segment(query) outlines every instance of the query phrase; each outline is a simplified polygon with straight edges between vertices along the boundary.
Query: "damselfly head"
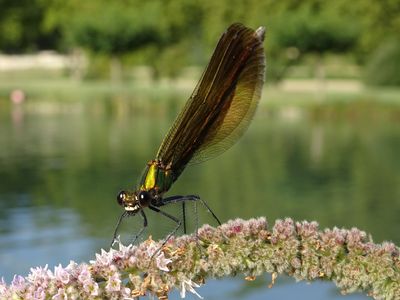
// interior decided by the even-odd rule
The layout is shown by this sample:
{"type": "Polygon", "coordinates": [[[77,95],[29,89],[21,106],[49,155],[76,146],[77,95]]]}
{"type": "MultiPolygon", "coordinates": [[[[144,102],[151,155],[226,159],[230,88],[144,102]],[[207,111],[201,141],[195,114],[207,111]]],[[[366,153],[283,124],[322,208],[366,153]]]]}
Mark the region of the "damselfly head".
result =
{"type": "Polygon", "coordinates": [[[140,206],[138,198],[136,192],[125,191],[121,191],[117,196],[117,200],[118,204],[124,207],[125,211],[131,212],[135,213],[139,211],[141,207],[140,206]]]}
{"type": "Polygon", "coordinates": [[[148,206],[153,198],[151,191],[142,190],[138,190],[133,192],[134,191],[122,191],[118,194],[117,199],[117,201],[119,205],[124,207],[125,211],[136,213],[142,208],[148,206]]]}

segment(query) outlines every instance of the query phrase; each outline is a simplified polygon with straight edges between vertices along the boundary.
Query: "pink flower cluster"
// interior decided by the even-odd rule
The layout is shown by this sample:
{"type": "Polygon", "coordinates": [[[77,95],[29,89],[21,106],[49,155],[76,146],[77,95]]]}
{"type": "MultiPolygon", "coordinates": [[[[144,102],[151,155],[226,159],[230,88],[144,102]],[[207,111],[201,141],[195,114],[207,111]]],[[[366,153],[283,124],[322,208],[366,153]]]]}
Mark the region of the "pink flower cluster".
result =
{"type": "Polygon", "coordinates": [[[277,220],[270,231],[264,218],[245,220],[237,219],[226,223],[217,228],[206,225],[199,229],[196,234],[170,238],[166,243],[153,241],[151,238],[137,246],[119,244],[119,250],[112,249],[96,254],[95,260],[80,264],[72,262],[64,268],[60,265],[51,270],[46,266],[32,269],[28,277],[15,276],[10,285],[0,280],[0,299],[132,299],[145,295],[152,295],[167,300],[169,291],[174,288],[179,289],[183,298],[188,291],[200,297],[195,288],[203,284],[206,278],[229,276],[241,273],[249,280],[266,272],[272,273],[274,282],[277,275],[283,273],[293,276],[298,280],[308,280],[324,279],[334,281],[344,294],[363,289],[376,299],[400,299],[400,268],[399,249],[392,243],[375,244],[368,240],[366,233],[354,228],[350,230],[334,228],[320,231],[316,222],[295,222],[291,219],[277,220]]]}

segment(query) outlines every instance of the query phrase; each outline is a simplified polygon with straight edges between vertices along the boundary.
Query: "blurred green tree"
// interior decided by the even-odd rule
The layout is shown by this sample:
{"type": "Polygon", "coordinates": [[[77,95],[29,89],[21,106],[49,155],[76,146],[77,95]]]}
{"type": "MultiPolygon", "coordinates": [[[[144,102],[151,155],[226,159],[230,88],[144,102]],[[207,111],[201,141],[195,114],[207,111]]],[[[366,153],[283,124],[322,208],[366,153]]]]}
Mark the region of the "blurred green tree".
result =
{"type": "Polygon", "coordinates": [[[80,47],[86,49],[95,58],[100,57],[94,61],[104,61],[103,57],[110,57],[112,78],[116,79],[120,78],[121,70],[120,60],[129,53],[130,59],[139,64],[147,64],[153,68],[155,77],[162,75],[175,76],[187,60],[187,49],[190,45],[190,41],[196,41],[196,44],[201,44],[201,39],[197,34],[201,25],[201,19],[202,13],[199,9],[199,4],[181,0],[173,1],[149,1],[131,0],[123,1],[89,0],[84,2],[73,0],[67,2],[56,0],[42,0],[48,1],[49,7],[46,18],[46,24],[48,28],[60,28],[65,38],[64,43],[70,47],[80,47]]]}
{"type": "Polygon", "coordinates": [[[59,41],[60,36],[57,30],[48,31],[44,30],[42,21],[46,10],[46,7],[41,0],[22,0],[18,1],[8,0],[0,0],[0,51],[7,53],[20,53],[30,51],[35,51],[45,49],[54,49],[59,41]]]}
{"type": "Polygon", "coordinates": [[[164,76],[173,77],[179,75],[182,68],[187,65],[205,65],[218,38],[223,30],[233,22],[241,22],[253,28],[262,25],[267,26],[266,50],[268,54],[268,62],[267,75],[270,81],[274,79],[279,80],[284,77],[289,66],[299,62],[306,56],[315,56],[317,63],[326,53],[353,54],[359,63],[363,65],[371,61],[371,55],[377,47],[400,36],[400,0],[355,0],[351,2],[344,0],[327,1],[317,0],[267,0],[263,1],[255,0],[234,1],[230,0],[195,0],[191,1],[179,0],[120,0],[110,1],[102,0],[70,1],[56,0],[0,0],[0,51],[10,53],[18,53],[50,48],[65,51],[70,51],[77,48],[85,49],[92,57],[93,75],[99,74],[102,70],[111,70],[112,78],[119,78],[121,73],[121,61],[151,66],[155,77],[164,76]]]}
{"type": "Polygon", "coordinates": [[[287,49],[285,53],[289,60],[301,59],[307,55],[312,55],[315,59],[315,76],[321,80],[325,78],[322,60],[325,53],[345,53],[349,52],[355,48],[357,44],[360,31],[360,24],[348,15],[344,14],[340,6],[327,4],[319,1],[304,1],[301,6],[287,7],[280,18],[274,20],[274,37],[275,47],[281,51],[287,49]]]}
{"type": "Polygon", "coordinates": [[[364,70],[364,79],[367,84],[400,86],[400,44],[399,40],[400,34],[400,0],[383,0],[379,1],[369,0],[356,0],[351,8],[356,16],[363,25],[363,31],[361,35],[358,49],[360,62],[367,67],[364,70]]]}
{"type": "Polygon", "coordinates": [[[366,65],[364,79],[367,84],[381,86],[400,86],[400,42],[397,38],[392,40],[387,40],[381,45],[377,48],[371,56],[366,65]]]}
{"type": "Polygon", "coordinates": [[[123,55],[129,52],[138,50],[152,43],[162,43],[163,34],[162,13],[160,7],[161,1],[139,1],[135,0],[123,1],[88,0],[83,2],[73,0],[68,2],[60,1],[51,1],[50,7],[47,17],[47,25],[50,27],[60,27],[65,36],[66,42],[69,46],[85,48],[93,55],[110,57],[110,72],[112,80],[117,81],[121,80],[121,65],[120,60],[123,55]]]}

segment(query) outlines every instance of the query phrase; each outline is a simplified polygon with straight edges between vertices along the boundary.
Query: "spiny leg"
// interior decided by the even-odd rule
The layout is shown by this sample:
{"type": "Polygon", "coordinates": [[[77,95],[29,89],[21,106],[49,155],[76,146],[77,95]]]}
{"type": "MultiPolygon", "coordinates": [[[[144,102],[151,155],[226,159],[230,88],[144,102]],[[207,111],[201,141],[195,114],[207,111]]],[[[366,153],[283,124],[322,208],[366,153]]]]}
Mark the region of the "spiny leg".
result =
{"type": "Polygon", "coordinates": [[[127,215],[128,217],[128,212],[126,211],[124,211],[119,218],[116,226],[114,232],[113,237],[110,248],[111,247],[113,246],[117,239],[117,235],[118,229],[122,221],[122,219],[126,217],[127,215]]]}
{"type": "Polygon", "coordinates": [[[133,245],[140,236],[146,228],[148,224],[146,215],[145,214],[143,210],[140,210],[140,213],[143,219],[143,226],[139,232],[135,235],[133,241],[132,239],[132,243],[133,245]]]}
{"type": "Polygon", "coordinates": [[[180,195],[175,195],[177,196],[173,196],[162,199],[162,205],[168,204],[170,203],[174,203],[188,201],[200,201],[206,208],[208,212],[212,214],[213,218],[217,221],[218,225],[221,225],[221,222],[205,201],[198,196],[196,195],[188,195],[184,196],[180,195]]]}
{"type": "Polygon", "coordinates": [[[183,200],[182,204],[182,208],[183,222],[183,226],[184,234],[188,233],[187,232],[186,221],[186,204],[183,200]]]}
{"type": "Polygon", "coordinates": [[[164,246],[171,236],[173,236],[177,231],[181,225],[182,223],[180,220],[173,216],[165,212],[154,206],[150,205],[149,204],[149,208],[154,211],[160,213],[170,219],[177,223],[177,225],[172,232],[168,234],[168,235],[163,242],[159,249],[153,253],[152,257],[157,253],[158,253],[160,249],[164,246]]]}
{"type": "MultiPolygon", "coordinates": [[[[222,224],[218,218],[211,209],[205,201],[198,196],[194,195],[190,195],[190,196],[197,197],[203,205],[207,208],[208,212],[212,214],[212,215],[219,225],[220,227],[222,224]]],[[[221,233],[225,241],[226,242],[230,241],[229,240],[227,236],[221,231],[221,233]]]]}
{"type": "Polygon", "coordinates": [[[192,195],[190,196],[194,196],[198,198],[198,200],[200,200],[202,204],[206,207],[208,212],[211,213],[215,220],[217,221],[218,225],[221,225],[222,224],[218,218],[205,201],[206,200],[201,199],[200,197],[195,195],[192,195]]]}
{"type": "Polygon", "coordinates": [[[196,245],[199,251],[203,256],[204,254],[204,252],[202,247],[200,247],[199,240],[198,230],[199,228],[199,220],[197,206],[197,201],[194,201],[194,205],[195,219],[195,223],[196,229],[195,233],[196,241],[196,245]]]}
{"type": "MultiPolygon", "coordinates": [[[[213,217],[220,226],[221,222],[205,201],[198,196],[196,195],[188,195],[184,196],[180,195],[175,195],[177,196],[173,196],[162,199],[162,205],[173,203],[189,201],[195,201],[195,204],[199,201],[205,206],[208,212],[212,214],[213,217]]],[[[197,205],[195,205],[196,221],[196,239],[198,239],[198,222],[197,205]]],[[[223,234],[225,241],[229,239],[224,235],[223,234]]]]}
{"type": "Polygon", "coordinates": [[[197,201],[194,201],[194,207],[195,219],[196,233],[196,237],[198,240],[198,236],[199,220],[197,206],[197,201]]]}

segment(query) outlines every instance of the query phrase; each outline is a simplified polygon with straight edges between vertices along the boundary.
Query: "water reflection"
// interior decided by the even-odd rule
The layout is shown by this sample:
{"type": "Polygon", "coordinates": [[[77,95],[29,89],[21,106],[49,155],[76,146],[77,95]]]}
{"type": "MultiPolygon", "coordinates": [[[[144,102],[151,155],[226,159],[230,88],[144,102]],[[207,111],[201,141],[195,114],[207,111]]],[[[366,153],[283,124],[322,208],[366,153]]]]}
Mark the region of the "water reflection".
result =
{"type": "MultiPolygon", "coordinates": [[[[158,146],[182,103],[174,100],[179,97],[173,94],[169,100],[155,97],[119,97],[57,103],[50,101],[28,101],[17,108],[19,117],[15,117],[15,107],[3,107],[0,113],[0,264],[1,275],[8,279],[15,273],[26,274],[30,266],[65,263],[71,260],[87,260],[102,247],[108,247],[116,220],[121,211],[115,200],[116,194],[119,190],[134,186],[146,162],[154,157],[158,146]]],[[[188,167],[169,194],[200,194],[223,221],[237,217],[248,218],[263,215],[272,220],[288,216],[298,219],[318,220],[322,226],[358,227],[371,233],[377,243],[385,239],[400,243],[398,230],[400,210],[400,161],[396,158],[400,152],[400,133],[398,129],[398,112],[378,104],[372,108],[361,101],[359,106],[321,106],[307,108],[273,108],[261,106],[250,129],[237,145],[220,157],[202,164],[188,167]]],[[[168,227],[156,217],[148,221],[153,225],[149,232],[165,232],[168,227]]],[[[127,223],[124,232],[129,234],[132,223],[127,223]]],[[[201,215],[203,220],[207,220],[206,215],[201,215]]]]}
{"type": "MultiPolygon", "coordinates": [[[[239,299],[254,300],[269,299],[273,300],[288,299],[311,300],[318,300],[322,299],[333,300],[356,300],[369,299],[367,296],[360,293],[356,293],[344,296],[338,293],[333,283],[325,282],[315,282],[310,284],[303,282],[295,282],[294,278],[289,278],[284,276],[280,277],[277,283],[271,288],[267,288],[271,278],[265,275],[253,282],[248,282],[238,276],[236,278],[217,280],[216,279],[208,281],[206,285],[198,289],[199,294],[208,300],[227,299],[239,299]]],[[[179,297],[177,292],[173,292],[170,297],[177,300],[179,297]]],[[[188,299],[196,299],[193,296],[188,299]]]]}
{"type": "Polygon", "coordinates": [[[78,260],[87,260],[93,257],[89,252],[100,243],[93,238],[87,238],[87,234],[82,230],[78,215],[67,209],[56,209],[44,206],[42,207],[33,207],[8,209],[5,218],[2,217],[0,224],[2,231],[0,237],[0,262],[1,275],[10,280],[13,274],[27,274],[31,267],[48,265],[53,266],[60,264],[67,265],[71,259],[78,260]]]}

